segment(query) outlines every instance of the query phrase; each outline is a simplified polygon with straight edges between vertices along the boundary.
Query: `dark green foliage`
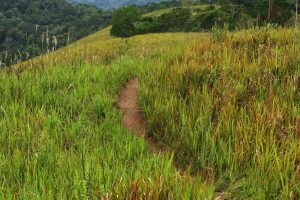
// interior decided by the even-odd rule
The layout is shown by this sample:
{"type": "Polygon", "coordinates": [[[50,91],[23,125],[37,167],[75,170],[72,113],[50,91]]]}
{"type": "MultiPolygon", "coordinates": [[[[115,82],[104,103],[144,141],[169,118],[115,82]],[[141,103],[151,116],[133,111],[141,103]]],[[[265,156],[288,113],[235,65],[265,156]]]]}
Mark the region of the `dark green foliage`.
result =
{"type": "MultiPolygon", "coordinates": [[[[139,19],[139,16],[136,21],[132,20],[128,23],[115,23],[113,29],[120,30],[121,28],[123,32],[129,32],[126,34],[113,34],[115,30],[112,31],[112,35],[128,37],[138,34],[166,32],[197,31],[206,31],[210,30],[214,27],[224,27],[225,23],[230,30],[250,27],[254,25],[260,26],[269,23],[284,25],[291,19],[293,11],[293,0],[221,0],[215,1],[203,0],[196,1],[188,0],[186,1],[181,1],[181,4],[186,6],[202,3],[211,3],[211,6],[204,9],[199,8],[197,9],[193,9],[186,7],[180,7],[173,8],[170,12],[165,13],[158,17],[139,19]],[[212,3],[218,3],[214,7],[212,3]]],[[[116,18],[121,18],[120,16],[116,16],[116,18]]],[[[133,19],[132,14],[130,19],[133,19]]]]}
{"type": "Polygon", "coordinates": [[[134,23],[141,20],[142,16],[139,11],[138,8],[134,7],[125,7],[114,11],[112,21],[112,25],[111,34],[115,36],[124,37],[129,37],[135,35],[136,32],[135,29],[134,23]]]}
{"type": "Polygon", "coordinates": [[[111,34],[115,36],[125,37],[129,37],[138,34],[152,33],[165,32],[170,32],[189,31],[189,21],[192,15],[190,9],[180,8],[176,8],[171,11],[173,12],[163,14],[157,18],[147,17],[143,18],[135,7],[125,7],[127,8],[122,8],[115,11],[113,17],[111,34]]]}
{"type": "Polygon", "coordinates": [[[156,33],[161,32],[162,32],[162,25],[159,21],[154,19],[155,18],[149,17],[145,17],[147,18],[142,19],[142,21],[138,22],[135,23],[136,34],[156,33]]]}
{"type": "Polygon", "coordinates": [[[247,13],[257,20],[258,24],[263,24],[267,22],[271,23],[284,24],[291,18],[294,6],[295,0],[231,0],[230,2],[240,5],[241,5],[246,8],[247,13]]]}
{"type": "MultiPolygon", "coordinates": [[[[291,0],[194,0],[179,1],[175,0],[170,2],[152,3],[141,6],[135,6],[124,8],[114,11],[114,18],[112,22],[113,27],[111,33],[112,35],[124,37],[129,37],[138,34],[165,32],[196,31],[210,30],[213,26],[222,27],[226,23],[229,29],[243,28],[255,25],[264,25],[268,23],[283,25],[287,24],[293,15],[295,1],[291,0]],[[170,7],[175,7],[172,11],[157,17],[143,19],[141,14],[170,7]],[[194,10],[180,7],[182,5],[191,5],[199,3],[210,3],[214,5],[204,9],[199,8],[194,10]]],[[[62,47],[91,33],[108,24],[111,18],[111,12],[100,10],[92,6],[70,4],[63,0],[20,0],[8,1],[0,0],[0,67],[4,64],[9,65],[56,49],[62,47]]]]}
{"type": "Polygon", "coordinates": [[[135,27],[137,35],[138,34],[152,33],[167,32],[173,32],[188,31],[189,29],[189,21],[192,15],[191,11],[189,9],[183,8],[175,8],[169,13],[162,14],[162,15],[156,18],[148,17],[145,18],[140,21],[135,23],[135,27]]]}
{"type": "Polygon", "coordinates": [[[232,23],[233,19],[231,18],[230,14],[223,10],[219,9],[212,9],[214,10],[209,10],[198,13],[191,21],[190,26],[192,31],[195,31],[208,30],[217,25],[218,26],[222,26],[226,23],[232,23]]]}
{"type": "Polygon", "coordinates": [[[111,13],[86,5],[73,5],[68,3],[64,0],[20,0],[8,1],[0,0],[0,63],[7,65],[9,65],[56,49],[62,47],[71,42],[77,40],[98,30],[102,27],[108,25],[111,18],[111,13]]]}
{"type": "Polygon", "coordinates": [[[292,15],[292,10],[293,8],[289,2],[285,0],[275,0],[274,5],[272,8],[271,15],[271,21],[274,23],[282,24],[288,21],[292,15]]]}
{"type": "Polygon", "coordinates": [[[189,20],[190,19],[192,15],[190,9],[182,8],[174,8],[171,13],[166,13],[162,15],[158,18],[158,21],[161,25],[161,31],[164,32],[168,31],[173,32],[186,31],[188,30],[188,26],[189,20]]]}
{"type": "Polygon", "coordinates": [[[152,12],[152,11],[165,9],[168,8],[172,8],[181,6],[181,2],[177,0],[173,0],[171,1],[163,1],[159,3],[150,3],[143,5],[137,6],[135,6],[139,8],[140,12],[141,13],[143,14],[152,12]]]}
{"type": "MultiPolygon", "coordinates": [[[[146,5],[146,7],[157,7],[157,5],[161,5],[163,9],[164,7],[162,6],[166,5],[170,4],[170,3],[169,1],[157,0],[68,0],[69,2],[84,3],[97,6],[97,7],[107,9],[114,9],[119,8],[124,6],[141,5],[146,5]]],[[[180,3],[180,1],[176,0],[172,0],[174,1],[171,1],[171,4],[178,3],[180,3]]]]}
{"type": "Polygon", "coordinates": [[[172,9],[169,13],[165,13],[158,17],[146,17],[142,19],[140,15],[136,11],[135,13],[132,11],[133,7],[127,8],[123,8],[115,11],[112,24],[113,26],[111,33],[115,36],[128,37],[138,34],[154,33],[169,32],[183,32],[196,31],[209,30],[215,26],[222,27],[226,24],[228,24],[230,29],[234,29],[238,25],[239,19],[241,19],[243,15],[246,15],[243,9],[239,6],[235,6],[235,12],[236,13],[232,14],[229,6],[225,7],[218,8],[211,6],[204,10],[198,9],[193,15],[191,9],[185,8],[180,7],[172,9]],[[128,19],[130,15],[130,20],[128,19]]]}

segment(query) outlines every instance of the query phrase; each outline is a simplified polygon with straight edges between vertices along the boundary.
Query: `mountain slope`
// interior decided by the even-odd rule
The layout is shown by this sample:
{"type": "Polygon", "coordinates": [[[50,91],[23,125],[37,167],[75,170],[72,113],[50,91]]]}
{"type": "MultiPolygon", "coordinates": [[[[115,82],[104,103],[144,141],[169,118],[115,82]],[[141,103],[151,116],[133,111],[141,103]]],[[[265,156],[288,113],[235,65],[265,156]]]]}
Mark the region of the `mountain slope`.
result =
{"type": "Polygon", "coordinates": [[[167,53],[169,48],[182,47],[190,39],[202,38],[202,33],[181,33],[163,34],[135,37],[128,39],[114,38],[109,35],[109,27],[54,52],[22,63],[13,68],[12,72],[0,71],[1,84],[0,89],[1,94],[0,123],[1,134],[0,139],[0,153],[2,161],[2,169],[13,169],[0,171],[3,190],[0,190],[0,199],[8,199],[12,191],[19,191],[14,195],[23,200],[31,194],[40,199],[55,197],[62,199],[119,199],[149,199],[192,199],[194,194],[201,199],[214,195],[208,186],[200,179],[191,179],[188,173],[179,173],[172,164],[173,160],[172,153],[167,153],[163,156],[151,153],[150,148],[147,143],[140,138],[136,138],[123,127],[121,113],[115,108],[119,90],[129,77],[142,77],[153,66],[157,67],[162,65],[156,58],[161,57],[162,51],[167,53]],[[12,117],[19,122],[14,124],[12,117]],[[22,94],[18,93],[21,88],[22,94]]]}
{"type": "Polygon", "coordinates": [[[17,198],[23,199],[31,194],[44,200],[43,195],[65,199],[83,198],[98,199],[113,199],[117,196],[122,199],[217,199],[265,199],[271,198],[286,199],[299,199],[300,195],[300,118],[300,94],[299,90],[300,56],[299,30],[267,27],[231,33],[221,30],[210,33],[174,33],[141,35],[125,39],[111,37],[107,28],[55,52],[20,64],[11,71],[0,71],[1,84],[0,113],[0,153],[2,162],[0,174],[3,189],[0,193],[3,200],[13,192],[17,198]],[[143,111],[147,120],[146,131],[168,152],[165,157],[158,154],[152,154],[148,145],[140,138],[133,137],[122,125],[122,116],[116,107],[120,89],[125,82],[133,77],[139,77],[139,104],[143,111]],[[172,164],[174,158],[177,165],[189,169],[183,173],[178,171],[172,164]]]}
{"type": "Polygon", "coordinates": [[[0,65],[4,63],[7,65],[28,59],[46,52],[55,50],[92,33],[107,25],[111,18],[111,13],[108,11],[104,11],[95,7],[87,5],[73,5],[63,0],[16,0],[12,1],[0,1],[0,65]]]}

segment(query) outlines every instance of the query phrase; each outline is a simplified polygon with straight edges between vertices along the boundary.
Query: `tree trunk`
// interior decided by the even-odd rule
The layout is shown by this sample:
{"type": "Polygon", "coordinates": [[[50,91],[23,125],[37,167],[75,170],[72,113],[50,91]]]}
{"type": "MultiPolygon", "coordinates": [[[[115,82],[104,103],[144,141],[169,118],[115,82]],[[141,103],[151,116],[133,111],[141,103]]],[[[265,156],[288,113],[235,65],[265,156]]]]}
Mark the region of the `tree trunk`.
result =
{"type": "Polygon", "coordinates": [[[269,4],[268,17],[268,22],[270,23],[271,22],[271,18],[272,6],[272,0],[269,0],[269,4]]]}
{"type": "Polygon", "coordinates": [[[295,18],[295,26],[297,29],[298,23],[298,0],[294,0],[296,1],[295,6],[296,6],[296,10],[295,13],[296,11],[295,18]]]}

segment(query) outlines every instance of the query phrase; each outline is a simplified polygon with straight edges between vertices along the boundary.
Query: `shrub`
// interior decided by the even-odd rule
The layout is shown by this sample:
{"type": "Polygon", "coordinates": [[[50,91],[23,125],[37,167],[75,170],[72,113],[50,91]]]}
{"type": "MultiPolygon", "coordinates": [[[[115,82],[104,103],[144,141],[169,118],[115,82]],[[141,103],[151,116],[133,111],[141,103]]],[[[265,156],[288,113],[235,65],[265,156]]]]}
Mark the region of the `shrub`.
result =
{"type": "Polygon", "coordinates": [[[192,15],[190,9],[182,8],[174,8],[170,13],[166,13],[162,15],[158,18],[159,23],[162,24],[162,31],[169,31],[173,32],[180,31],[187,31],[188,29],[188,23],[192,15]]]}
{"type": "Polygon", "coordinates": [[[191,21],[191,22],[190,26],[193,31],[199,31],[205,29],[205,30],[209,30],[213,28],[215,26],[222,26],[226,23],[230,23],[231,21],[231,17],[229,13],[220,9],[216,9],[212,10],[209,10],[198,13],[191,21]]]}
{"type": "Polygon", "coordinates": [[[114,11],[112,20],[112,24],[111,35],[115,36],[124,37],[130,37],[134,35],[135,35],[136,31],[135,28],[134,23],[141,20],[142,16],[139,12],[138,8],[134,7],[123,7],[125,8],[121,8],[114,11]]]}

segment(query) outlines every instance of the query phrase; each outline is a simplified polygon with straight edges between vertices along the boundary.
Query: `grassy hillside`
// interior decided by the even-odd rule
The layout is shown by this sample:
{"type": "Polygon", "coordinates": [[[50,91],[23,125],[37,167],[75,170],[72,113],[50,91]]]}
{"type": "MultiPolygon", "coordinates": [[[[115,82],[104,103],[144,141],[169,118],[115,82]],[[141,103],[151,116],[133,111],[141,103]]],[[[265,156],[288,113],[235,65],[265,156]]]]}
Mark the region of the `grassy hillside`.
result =
{"type": "MultiPolygon", "coordinates": [[[[167,8],[165,9],[157,10],[146,14],[143,16],[148,17],[157,17],[162,15],[162,14],[171,12],[172,9],[175,9],[173,8],[167,8]]],[[[201,5],[185,6],[181,6],[182,8],[186,8],[191,9],[192,13],[193,12],[198,9],[204,9],[209,7],[211,5],[207,4],[199,4],[201,5]]],[[[220,7],[218,6],[214,5],[217,7],[220,7]]]]}
{"type": "Polygon", "coordinates": [[[63,0],[15,0],[13,1],[0,1],[0,67],[5,66],[9,66],[34,57],[38,56],[65,46],[73,42],[99,30],[104,27],[107,27],[113,14],[109,11],[105,11],[88,5],[76,5],[70,4],[63,0]]]}
{"type": "Polygon", "coordinates": [[[162,1],[160,0],[67,0],[70,2],[80,3],[84,4],[88,4],[100,7],[100,8],[111,9],[115,9],[123,6],[134,5],[143,5],[153,3],[157,3],[162,1]]]}
{"type": "Polygon", "coordinates": [[[175,33],[146,35],[123,39],[110,37],[108,28],[58,51],[23,63],[10,69],[0,71],[1,84],[0,89],[0,129],[1,183],[0,196],[4,199],[22,198],[59,199],[113,199],[119,197],[130,199],[228,199],[298,199],[300,195],[299,95],[299,59],[300,47],[298,30],[265,28],[232,33],[215,30],[212,34],[196,33],[175,33]],[[115,107],[120,88],[130,77],[138,77],[140,81],[140,104],[148,121],[147,132],[157,139],[160,145],[168,149],[166,155],[152,153],[148,144],[141,138],[136,138],[122,126],[121,114],[115,107]]]}

